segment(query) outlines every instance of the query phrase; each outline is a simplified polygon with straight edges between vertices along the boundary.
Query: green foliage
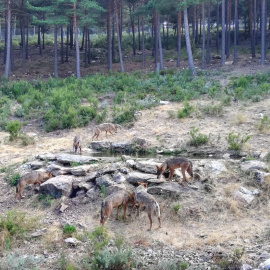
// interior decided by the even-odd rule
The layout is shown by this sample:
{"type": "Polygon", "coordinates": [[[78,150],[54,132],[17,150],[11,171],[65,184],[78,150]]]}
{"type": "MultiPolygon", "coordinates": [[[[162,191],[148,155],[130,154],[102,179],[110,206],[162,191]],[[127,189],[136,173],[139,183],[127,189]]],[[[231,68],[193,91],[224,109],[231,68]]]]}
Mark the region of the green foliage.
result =
{"type": "Polygon", "coordinates": [[[65,253],[61,253],[59,261],[60,267],[61,270],[77,270],[78,268],[72,263],[68,261],[65,255],[65,253]]]}
{"type": "Polygon", "coordinates": [[[20,175],[18,173],[14,173],[16,174],[11,175],[10,179],[8,180],[10,181],[8,181],[11,186],[16,186],[17,185],[17,181],[20,179],[20,175]]]}
{"type": "Polygon", "coordinates": [[[112,253],[107,249],[106,249],[102,251],[95,257],[95,261],[94,265],[96,266],[95,269],[99,269],[118,270],[127,270],[131,269],[134,264],[132,258],[132,252],[129,250],[124,251],[120,250],[117,251],[112,253]]]}
{"type": "Polygon", "coordinates": [[[37,226],[36,222],[38,218],[29,218],[26,213],[21,212],[17,212],[16,210],[12,211],[8,211],[7,215],[5,216],[0,216],[0,249],[10,249],[18,243],[20,243],[25,239],[26,233],[26,232],[30,231],[36,227],[37,226]]]}
{"type": "Polygon", "coordinates": [[[188,268],[188,263],[184,262],[177,262],[170,260],[165,260],[167,261],[162,261],[158,263],[157,269],[160,270],[184,270],[188,268]]]}
{"type": "Polygon", "coordinates": [[[52,200],[56,197],[51,195],[45,194],[40,194],[38,198],[41,203],[43,208],[47,208],[51,207],[52,203],[52,200]]]}
{"type": "Polygon", "coordinates": [[[270,128],[270,120],[268,116],[264,115],[261,119],[259,124],[258,126],[258,130],[263,133],[268,132],[270,128]]]}
{"type": "Polygon", "coordinates": [[[7,126],[7,130],[10,134],[10,139],[11,141],[17,138],[18,136],[21,131],[22,123],[21,123],[17,120],[12,121],[8,122],[7,126]]]}
{"type": "Polygon", "coordinates": [[[23,146],[27,146],[31,144],[34,144],[35,142],[34,138],[27,135],[28,134],[23,133],[19,135],[19,139],[20,139],[23,146]]]}
{"type": "Polygon", "coordinates": [[[105,185],[102,185],[101,189],[102,197],[105,198],[106,196],[106,189],[105,185]]]}
{"type": "Polygon", "coordinates": [[[249,140],[251,136],[241,137],[243,136],[239,133],[236,134],[232,132],[231,131],[228,135],[228,137],[226,139],[229,145],[228,148],[229,150],[233,150],[237,151],[242,149],[244,144],[249,140]]]}
{"type": "Polygon", "coordinates": [[[108,245],[109,237],[105,227],[103,226],[98,226],[100,227],[96,227],[93,232],[90,233],[89,238],[90,238],[93,245],[93,247],[95,255],[97,255],[104,247],[108,245]]]}
{"type": "Polygon", "coordinates": [[[179,211],[181,207],[179,203],[177,203],[173,205],[173,209],[175,212],[176,213],[179,211]]]}
{"type": "Polygon", "coordinates": [[[83,164],[80,162],[71,162],[70,165],[71,167],[75,167],[80,166],[83,164]]]}
{"type": "Polygon", "coordinates": [[[241,269],[242,264],[241,259],[243,257],[244,253],[244,248],[239,248],[241,249],[234,249],[232,253],[233,254],[228,255],[227,258],[220,260],[217,264],[222,268],[220,269],[227,270],[236,270],[241,269]]]}
{"type": "Polygon", "coordinates": [[[180,118],[184,118],[190,116],[193,111],[194,111],[194,107],[190,105],[187,101],[184,101],[183,106],[184,104],[184,108],[183,108],[179,110],[177,115],[179,119],[180,118]]]}
{"type": "Polygon", "coordinates": [[[69,235],[73,235],[71,234],[74,233],[77,231],[75,226],[66,224],[63,228],[63,234],[69,235]]]}
{"type": "Polygon", "coordinates": [[[207,144],[209,140],[209,136],[208,136],[204,134],[200,133],[198,128],[193,127],[191,131],[190,132],[191,139],[190,141],[190,145],[198,147],[196,146],[198,146],[202,145],[207,144]]]}
{"type": "Polygon", "coordinates": [[[222,115],[223,113],[223,103],[222,103],[215,105],[216,104],[210,105],[202,106],[200,109],[203,114],[218,116],[222,115]]]}

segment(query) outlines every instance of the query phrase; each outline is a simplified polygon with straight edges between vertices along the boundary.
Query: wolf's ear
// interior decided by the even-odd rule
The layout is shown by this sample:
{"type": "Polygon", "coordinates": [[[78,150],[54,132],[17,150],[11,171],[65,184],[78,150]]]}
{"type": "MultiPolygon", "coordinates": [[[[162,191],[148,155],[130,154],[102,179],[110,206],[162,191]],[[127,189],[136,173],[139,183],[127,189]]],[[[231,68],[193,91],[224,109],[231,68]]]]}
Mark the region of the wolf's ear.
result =
{"type": "Polygon", "coordinates": [[[146,183],[142,183],[143,186],[147,188],[148,184],[146,183]]]}
{"type": "Polygon", "coordinates": [[[160,168],[157,164],[156,166],[159,171],[160,168]]]}

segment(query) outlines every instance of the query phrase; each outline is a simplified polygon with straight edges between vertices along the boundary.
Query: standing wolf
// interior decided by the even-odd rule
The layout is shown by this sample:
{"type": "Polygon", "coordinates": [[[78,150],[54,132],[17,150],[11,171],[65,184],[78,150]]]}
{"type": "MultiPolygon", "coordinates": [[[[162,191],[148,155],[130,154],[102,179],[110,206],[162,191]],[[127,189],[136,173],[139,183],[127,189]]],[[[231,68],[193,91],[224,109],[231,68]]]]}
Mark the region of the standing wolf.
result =
{"type": "Polygon", "coordinates": [[[139,205],[137,213],[138,216],[140,214],[140,210],[143,205],[145,205],[147,208],[147,212],[150,223],[150,226],[149,231],[151,231],[152,227],[152,218],[154,211],[157,214],[159,223],[159,229],[161,226],[160,211],[160,207],[158,203],[154,197],[151,194],[147,193],[147,184],[145,183],[138,182],[139,186],[138,186],[135,191],[134,202],[131,212],[134,208],[136,203],[140,204],[139,205]]]}
{"type": "Polygon", "coordinates": [[[113,193],[105,198],[102,203],[101,206],[101,217],[100,222],[103,226],[108,218],[109,220],[109,218],[114,207],[117,207],[117,220],[118,218],[119,207],[122,205],[123,205],[124,211],[124,216],[126,219],[126,208],[128,203],[134,203],[134,198],[132,194],[125,190],[123,190],[113,193]]]}
{"type": "Polygon", "coordinates": [[[97,125],[94,129],[94,134],[92,138],[92,140],[96,137],[97,140],[99,136],[102,131],[105,131],[106,133],[106,137],[107,139],[107,135],[108,131],[112,136],[114,134],[111,132],[115,132],[116,133],[118,129],[122,128],[121,125],[117,124],[109,123],[102,123],[104,124],[97,125]]]}
{"type": "Polygon", "coordinates": [[[79,147],[80,150],[80,155],[82,151],[81,148],[82,148],[81,145],[81,140],[80,135],[79,137],[78,135],[74,137],[73,144],[73,149],[76,154],[79,147]]]}
{"type": "Polygon", "coordinates": [[[33,171],[22,176],[17,182],[15,199],[16,199],[17,201],[18,197],[22,198],[22,193],[24,189],[26,184],[36,184],[41,185],[42,182],[44,182],[52,177],[52,173],[50,172],[41,172],[33,171]]]}
{"type": "Polygon", "coordinates": [[[183,157],[172,157],[174,158],[169,158],[164,161],[161,165],[162,166],[156,166],[157,168],[157,178],[159,179],[162,173],[163,173],[167,170],[171,171],[170,172],[169,179],[170,182],[172,179],[173,175],[176,168],[181,168],[183,179],[181,182],[182,185],[183,181],[186,181],[185,171],[187,171],[191,177],[193,177],[192,162],[189,160],[183,157]]]}

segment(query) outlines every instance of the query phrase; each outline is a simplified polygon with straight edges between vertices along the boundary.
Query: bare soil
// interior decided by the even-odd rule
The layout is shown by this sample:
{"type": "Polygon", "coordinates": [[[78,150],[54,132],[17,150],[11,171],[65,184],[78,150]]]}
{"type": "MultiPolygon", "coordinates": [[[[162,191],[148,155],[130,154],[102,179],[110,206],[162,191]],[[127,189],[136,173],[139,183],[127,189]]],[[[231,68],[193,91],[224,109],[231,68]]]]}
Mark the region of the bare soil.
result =
{"type": "MultiPolygon", "coordinates": [[[[179,199],[166,198],[161,196],[156,197],[161,206],[162,220],[162,229],[157,229],[157,221],[154,216],[152,232],[145,231],[149,225],[145,210],[138,219],[134,214],[125,221],[115,221],[115,211],[106,226],[110,235],[115,236],[123,234],[130,247],[145,249],[154,249],[159,244],[166,246],[174,250],[191,251],[198,253],[204,253],[210,249],[213,254],[220,252],[227,253],[239,247],[245,247],[246,251],[243,260],[252,265],[258,265],[259,261],[248,255],[253,252],[257,254],[270,251],[265,242],[265,235],[269,226],[269,206],[268,193],[262,190],[260,199],[253,206],[245,207],[237,204],[231,197],[232,191],[241,185],[248,185],[254,188],[250,183],[250,179],[239,171],[239,167],[233,163],[229,174],[218,180],[211,179],[215,189],[214,193],[198,192],[193,192],[185,194],[179,199]],[[181,206],[179,213],[175,214],[172,207],[178,202],[181,206]]],[[[244,150],[249,153],[269,151],[270,140],[269,133],[259,133],[257,127],[262,115],[270,116],[270,99],[266,98],[258,103],[236,102],[229,107],[225,107],[222,115],[207,116],[194,114],[190,117],[181,120],[171,116],[184,105],[180,103],[171,103],[142,111],[142,117],[137,120],[132,128],[126,128],[114,135],[108,135],[102,134],[100,139],[115,142],[128,141],[135,137],[143,138],[152,146],[159,146],[167,149],[172,148],[187,147],[190,136],[189,132],[192,127],[196,127],[204,134],[211,134],[211,143],[206,147],[222,150],[228,149],[226,138],[229,132],[239,132],[244,135],[252,135],[244,150]]],[[[65,253],[69,261],[74,261],[88,252],[87,248],[84,244],[74,248],[63,246],[61,222],[75,224],[79,231],[91,231],[99,224],[100,198],[96,202],[84,203],[77,198],[55,200],[52,206],[44,209],[40,204],[34,191],[27,189],[25,193],[25,198],[19,203],[14,202],[15,188],[6,183],[3,172],[0,176],[0,213],[5,214],[11,209],[28,213],[32,217],[36,216],[40,217],[40,228],[47,228],[46,234],[39,240],[25,240],[18,248],[14,249],[19,255],[30,254],[43,254],[46,259],[37,269],[59,269],[60,254],[65,253]],[[59,213],[59,205],[63,200],[70,206],[63,213],[59,213]]],[[[23,127],[23,131],[31,135],[35,134],[35,145],[21,146],[19,142],[9,142],[7,132],[0,132],[1,149],[0,154],[0,164],[1,168],[14,164],[21,164],[35,159],[35,155],[46,153],[70,152],[72,148],[72,141],[75,135],[80,134],[83,139],[83,152],[88,148],[92,137],[93,124],[83,128],[45,133],[34,121],[23,127]]],[[[225,86],[228,82],[228,77],[270,71],[269,65],[261,66],[258,60],[240,58],[238,65],[233,65],[229,62],[222,70],[222,74],[215,77],[225,86]]],[[[14,78],[33,79],[31,70],[37,67],[31,66],[26,74],[22,74],[18,68],[14,73],[14,78]]],[[[202,99],[190,102],[197,108],[204,105],[211,104],[212,100],[202,99]]],[[[82,73],[105,71],[105,66],[93,66],[82,73]]],[[[50,74],[48,65],[43,65],[42,72],[44,78],[50,74]]],[[[72,70],[70,62],[70,68],[60,71],[60,75],[68,76],[72,70]]],[[[139,63],[134,66],[125,63],[126,70],[131,71],[138,68],[139,63]]],[[[208,69],[216,69],[219,63],[213,60],[208,69]]],[[[175,67],[175,62],[167,61],[166,68],[175,67]]],[[[2,251],[0,256],[6,256],[8,252],[2,251]]],[[[119,69],[118,65],[114,64],[114,70],[119,69]]],[[[149,70],[155,68],[148,63],[149,70]]]]}

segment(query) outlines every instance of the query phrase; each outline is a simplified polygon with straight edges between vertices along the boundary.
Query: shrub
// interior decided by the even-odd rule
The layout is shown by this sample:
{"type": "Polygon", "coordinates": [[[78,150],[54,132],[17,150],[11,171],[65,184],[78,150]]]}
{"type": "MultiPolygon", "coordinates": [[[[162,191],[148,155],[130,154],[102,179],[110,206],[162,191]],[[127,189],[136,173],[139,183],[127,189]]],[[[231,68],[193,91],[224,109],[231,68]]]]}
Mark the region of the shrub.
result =
{"type": "Polygon", "coordinates": [[[69,235],[73,235],[71,234],[76,232],[76,227],[75,226],[66,224],[63,228],[63,234],[69,235]]]}
{"type": "Polygon", "coordinates": [[[8,122],[7,126],[7,130],[10,134],[10,139],[11,141],[17,138],[18,136],[21,131],[22,123],[21,123],[17,120],[12,121],[8,122]]]}
{"type": "Polygon", "coordinates": [[[188,263],[184,262],[177,262],[170,260],[165,260],[167,261],[162,261],[158,263],[157,269],[160,270],[184,270],[188,268],[188,263]]]}
{"type": "Polygon", "coordinates": [[[37,218],[29,218],[27,214],[22,212],[18,212],[16,210],[12,211],[8,211],[7,215],[5,216],[1,216],[0,219],[0,249],[9,249],[17,244],[22,243],[26,235],[26,232],[30,231],[36,227],[37,225],[36,220],[37,222],[37,218]]]}
{"type": "Polygon", "coordinates": [[[240,270],[242,265],[241,259],[244,254],[244,248],[240,248],[242,249],[237,249],[233,250],[232,254],[228,255],[227,258],[223,259],[217,263],[221,267],[221,269],[228,270],[240,270]]]}
{"type": "Polygon", "coordinates": [[[177,213],[180,209],[181,207],[179,203],[178,203],[174,205],[173,206],[173,210],[177,213]]]}
{"type": "Polygon", "coordinates": [[[205,114],[210,115],[218,116],[223,114],[223,105],[222,103],[220,104],[214,105],[210,105],[204,106],[200,108],[201,112],[205,114]]]}
{"type": "Polygon", "coordinates": [[[20,139],[23,146],[27,146],[31,144],[34,144],[35,142],[34,138],[27,135],[28,134],[23,133],[19,136],[19,140],[20,139]]]}
{"type": "Polygon", "coordinates": [[[44,194],[40,194],[38,198],[41,203],[43,208],[47,208],[51,207],[52,203],[52,201],[55,197],[51,195],[44,194]]]}
{"type": "Polygon", "coordinates": [[[263,133],[266,132],[268,132],[270,128],[270,120],[268,116],[264,115],[261,119],[259,124],[258,126],[258,130],[263,133]]]}
{"type": "Polygon", "coordinates": [[[186,101],[185,100],[183,104],[184,106],[185,107],[179,110],[177,115],[179,119],[180,118],[186,118],[184,117],[190,116],[190,115],[193,111],[194,110],[193,106],[192,106],[186,101]]]}
{"type": "Polygon", "coordinates": [[[242,137],[242,135],[240,133],[236,134],[230,132],[228,135],[228,137],[226,139],[229,145],[228,148],[229,150],[233,150],[237,151],[242,149],[244,144],[249,140],[251,136],[242,137]]]}
{"type": "Polygon", "coordinates": [[[94,263],[97,268],[96,269],[120,270],[125,270],[132,269],[133,263],[134,265],[132,258],[132,253],[130,250],[124,251],[119,251],[119,250],[113,253],[112,253],[107,249],[106,249],[102,251],[95,257],[95,261],[94,263]]]}
{"type": "Polygon", "coordinates": [[[97,255],[100,251],[100,250],[106,246],[107,246],[109,239],[109,237],[105,227],[103,226],[98,226],[100,227],[96,227],[93,232],[90,233],[89,238],[91,239],[93,246],[95,255],[97,255]]]}
{"type": "Polygon", "coordinates": [[[9,180],[10,181],[8,181],[11,186],[16,186],[19,179],[20,179],[20,175],[18,173],[14,173],[16,174],[13,174],[9,180]]]}
{"type": "Polygon", "coordinates": [[[190,141],[190,145],[194,146],[198,146],[202,145],[207,144],[209,140],[209,136],[205,135],[206,134],[199,133],[199,129],[194,127],[193,128],[190,132],[191,139],[190,141]]]}

